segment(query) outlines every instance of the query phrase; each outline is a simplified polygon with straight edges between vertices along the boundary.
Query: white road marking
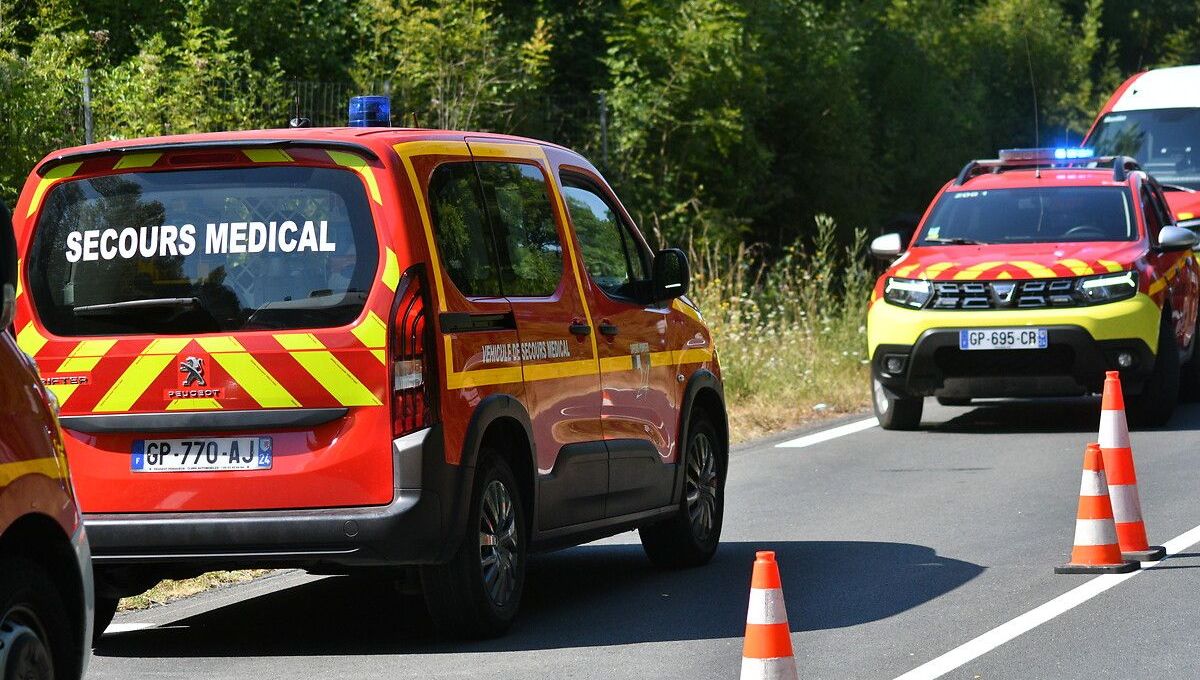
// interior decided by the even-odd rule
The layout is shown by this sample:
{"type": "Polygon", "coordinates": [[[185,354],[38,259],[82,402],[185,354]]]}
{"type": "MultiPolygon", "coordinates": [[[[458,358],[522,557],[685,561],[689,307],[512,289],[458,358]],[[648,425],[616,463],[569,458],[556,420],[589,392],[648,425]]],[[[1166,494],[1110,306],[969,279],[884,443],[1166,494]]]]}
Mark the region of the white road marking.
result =
{"type": "Polygon", "coordinates": [[[804,436],[778,444],[776,448],[804,448],[876,427],[879,422],[874,417],[854,422],[827,430],[804,436]]]}
{"type": "MultiPolygon", "coordinates": [[[[1143,562],[1141,570],[1123,574],[1100,575],[1061,595],[900,676],[895,680],[933,680],[950,672],[1114,587],[1158,564],[1161,560],[1153,562],[1143,562]]],[[[1183,551],[1200,542],[1200,525],[1163,544],[1168,557],[1183,551]]]]}
{"type": "Polygon", "coordinates": [[[138,631],[156,627],[155,624],[147,623],[112,623],[105,629],[105,634],[118,634],[138,631]]]}

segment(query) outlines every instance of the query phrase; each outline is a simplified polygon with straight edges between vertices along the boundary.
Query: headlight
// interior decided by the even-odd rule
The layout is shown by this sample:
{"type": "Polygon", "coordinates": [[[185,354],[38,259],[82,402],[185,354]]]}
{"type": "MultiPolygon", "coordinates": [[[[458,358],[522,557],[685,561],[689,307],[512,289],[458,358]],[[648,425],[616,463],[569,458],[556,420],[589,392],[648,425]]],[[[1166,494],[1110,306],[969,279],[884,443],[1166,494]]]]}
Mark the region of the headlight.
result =
{"type": "Polygon", "coordinates": [[[930,281],[889,277],[886,282],[884,292],[884,297],[887,302],[900,306],[914,308],[921,308],[927,303],[932,295],[932,285],[930,281]]]}
{"type": "Polygon", "coordinates": [[[1130,270],[1117,274],[1111,274],[1083,277],[1078,280],[1077,287],[1078,293],[1087,304],[1097,304],[1111,302],[1131,298],[1137,293],[1139,285],[1137,270],[1130,270]]]}

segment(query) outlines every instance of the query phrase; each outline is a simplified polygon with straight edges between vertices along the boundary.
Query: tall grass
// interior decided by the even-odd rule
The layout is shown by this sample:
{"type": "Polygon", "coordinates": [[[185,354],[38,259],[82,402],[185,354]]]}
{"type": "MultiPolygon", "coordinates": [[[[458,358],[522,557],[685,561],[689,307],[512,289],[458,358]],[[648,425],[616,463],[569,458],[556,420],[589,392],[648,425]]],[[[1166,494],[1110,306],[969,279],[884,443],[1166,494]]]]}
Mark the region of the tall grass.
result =
{"type": "Polygon", "coordinates": [[[769,259],[764,247],[692,246],[690,256],[693,268],[692,293],[713,333],[723,373],[733,440],[742,440],[791,426],[819,415],[859,410],[868,402],[865,329],[865,312],[874,278],[865,259],[866,231],[856,230],[851,246],[840,246],[832,218],[818,215],[812,239],[794,243],[775,259],[769,259]]]}

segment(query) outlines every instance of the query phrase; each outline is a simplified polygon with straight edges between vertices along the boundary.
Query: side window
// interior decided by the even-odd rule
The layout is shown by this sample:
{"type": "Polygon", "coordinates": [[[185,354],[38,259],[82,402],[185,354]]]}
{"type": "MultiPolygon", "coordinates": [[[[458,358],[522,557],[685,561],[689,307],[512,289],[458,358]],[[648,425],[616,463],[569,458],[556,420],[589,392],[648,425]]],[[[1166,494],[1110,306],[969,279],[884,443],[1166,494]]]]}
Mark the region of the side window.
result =
{"type": "Polygon", "coordinates": [[[445,269],[456,286],[465,296],[502,296],[496,265],[495,246],[487,224],[483,198],[473,164],[469,162],[443,164],[434,170],[429,187],[429,200],[434,231],[445,269]]]}
{"type": "Polygon", "coordinates": [[[564,197],[581,246],[584,263],[593,281],[603,290],[613,296],[636,299],[649,278],[645,254],[618,216],[617,212],[589,180],[565,174],[562,178],[564,197]]]}
{"type": "Polygon", "coordinates": [[[545,177],[539,167],[525,164],[496,162],[477,162],[477,167],[488,197],[488,204],[497,243],[504,294],[515,297],[548,297],[557,290],[563,271],[562,250],[545,177]]]}
{"type": "Polygon", "coordinates": [[[1157,244],[1158,240],[1158,235],[1163,225],[1158,207],[1152,193],[1150,191],[1148,185],[1143,184],[1140,193],[1143,214],[1145,221],[1149,239],[1152,244],[1157,244]]]}

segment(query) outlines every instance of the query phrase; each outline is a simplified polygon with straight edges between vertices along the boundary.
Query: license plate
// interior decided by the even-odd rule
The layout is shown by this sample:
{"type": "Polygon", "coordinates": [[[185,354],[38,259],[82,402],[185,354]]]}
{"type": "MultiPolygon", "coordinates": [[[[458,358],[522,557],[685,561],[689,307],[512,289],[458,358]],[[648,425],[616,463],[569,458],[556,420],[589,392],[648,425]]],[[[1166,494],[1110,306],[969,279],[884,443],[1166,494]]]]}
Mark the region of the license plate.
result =
{"type": "Polygon", "coordinates": [[[269,470],[272,466],[272,439],[268,437],[241,437],[235,438],[167,439],[161,440],[136,440],[133,444],[130,469],[134,472],[172,472],[269,470]]]}
{"type": "Polygon", "coordinates": [[[1047,329],[1032,328],[997,328],[993,329],[982,329],[960,330],[959,347],[963,350],[1038,349],[1044,349],[1048,347],[1048,334],[1047,329]]]}

